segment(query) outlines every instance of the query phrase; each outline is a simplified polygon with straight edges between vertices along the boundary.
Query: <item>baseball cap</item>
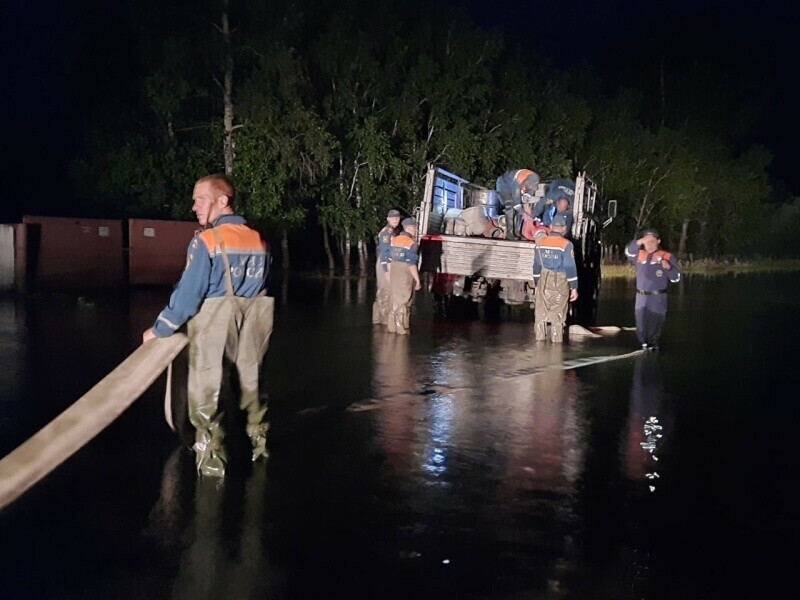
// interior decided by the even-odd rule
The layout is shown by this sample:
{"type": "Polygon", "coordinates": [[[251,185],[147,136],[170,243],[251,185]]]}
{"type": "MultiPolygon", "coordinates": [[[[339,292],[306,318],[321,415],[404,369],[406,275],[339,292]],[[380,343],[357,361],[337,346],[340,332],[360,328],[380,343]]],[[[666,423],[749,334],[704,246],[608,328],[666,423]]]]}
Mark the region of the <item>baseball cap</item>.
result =
{"type": "Polygon", "coordinates": [[[555,202],[562,198],[567,200],[571,205],[575,194],[575,184],[573,180],[569,179],[554,179],[549,185],[545,197],[547,199],[555,202]]]}
{"type": "Polygon", "coordinates": [[[387,214],[387,218],[396,217],[401,217],[401,212],[400,214],[399,210],[394,209],[390,209],[387,214]]]}

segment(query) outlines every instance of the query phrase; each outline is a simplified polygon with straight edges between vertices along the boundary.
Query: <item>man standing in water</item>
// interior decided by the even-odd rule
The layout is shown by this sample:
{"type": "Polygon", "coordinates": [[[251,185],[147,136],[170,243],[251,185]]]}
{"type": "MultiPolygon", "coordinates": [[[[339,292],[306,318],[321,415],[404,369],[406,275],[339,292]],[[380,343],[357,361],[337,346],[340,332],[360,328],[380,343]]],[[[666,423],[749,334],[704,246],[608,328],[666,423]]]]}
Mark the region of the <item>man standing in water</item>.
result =
{"type": "Polygon", "coordinates": [[[400,334],[408,334],[410,326],[410,315],[413,298],[413,291],[422,289],[418,269],[418,245],[416,241],[416,219],[409,217],[402,221],[403,231],[397,234],[391,241],[391,258],[389,266],[390,282],[389,287],[391,308],[387,324],[387,331],[400,334]]]}
{"type": "Polygon", "coordinates": [[[251,442],[253,461],[266,456],[266,406],[259,394],[259,371],[273,329],[274,299],[265,295],[270,262],[269,245],[257,231],[247,226],[243,217],[234,214],[235,188],[225,175],[208,175],[198,180],[194,186],[192,210],[203,230],[194,237],[188,246],[186,267],[166,307],[158,316],[153,326],[142,334],[144,344],[156,337],[169,337],[186,323],[189,340],[188,406],[190,420],[195,429],[194,449],[198,472],[205,476],[224,477],[228,455],[223,442],[225,435],[219,403],[220,390],[231,365],[235,364],[240,392],[239,406],[247,415],[246,433],[251,442]]]}
{"type": "Polygon", "coordinates": [[[669,282],[677,283],[681,277],[680,265],[672,254],[660,248],[660,238],[657,229],[649,228],[642,231],[639,238],[630,242],[625,252],[630,262],[635,266],[637,294],[635,304],[635,316],[637,337],[642,349],[657,350],[662,329],[667,313],[667,287],[669,282]]]}
{"type": "Polygon", "coordinates": [[[380,231],[377,236],[376,255],[376,298],[373,304],[372,323],[386,325],[390,310],[389,291],[389,264],[391,256],[391,241],[397,231],[401,216],[398,210],[393,209],[388,211],[386,219],[387,223],[380,231]]]}
{"type": "Polygon", "coordinates": [[[535,341],[544,341],[547,337],[547,322],[551,325],[550,340],[555,343],[563,343],[563,332],[566,321],[568,302],[575,302],[578,297],[578,279],[573,244],[564,237],[567,231],[567,220],[564,214],[556,214],[550,224],[550,233],[538,239],[534,253],[533,274],[535,285],[535,341]]]}

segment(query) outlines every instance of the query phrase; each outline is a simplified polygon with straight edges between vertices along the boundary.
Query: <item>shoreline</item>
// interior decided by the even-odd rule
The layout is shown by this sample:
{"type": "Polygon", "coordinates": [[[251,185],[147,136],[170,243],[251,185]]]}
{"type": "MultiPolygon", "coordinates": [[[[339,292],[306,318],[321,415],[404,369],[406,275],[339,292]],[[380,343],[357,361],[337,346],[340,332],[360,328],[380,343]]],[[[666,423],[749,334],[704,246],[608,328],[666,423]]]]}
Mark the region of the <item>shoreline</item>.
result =
{"type": "MultiPolygon", "coordinates": [[[[700,259],[692,261],[681,261],[681,269],[683,274],[711,276],[733,274],[760,273],[794,271],[800,270],[800,259],[779,259],[775,260],[763,259],[743,260],[734,258],[729,260],[700,259]]],[[[635,274],[633,266],[627,263],[617,263],[613,264],[602,264],[602,278],[633,278],[635,274]]]]}
{"type": "MultiPolygon", "coordinates": [[[[800,271],[800,259],[755,259],[751,260],[741,259],[720,260],[708,259],[699,259],[692,261],[681,261],[681,269],[683,274],[710,276],[734,274],[800,271]]],[[[603,279],[632,279],[636,276],[633,266],[628,263],[619,263],[607,264],[603,263],[601,267],[603,279]]],[[[346,276],[339,271],[329,275],[327,271],[314,270],[304,271],[289,271],[292,276],[313,279],[350,279],[357,280],[362,277],[355,271],[346,276]]],[[[375,277],[373,273],[369,273],[366,278],[370,279],[375,277]]],[[[275,275],[282,274],[276,268],[275,275]]]]}

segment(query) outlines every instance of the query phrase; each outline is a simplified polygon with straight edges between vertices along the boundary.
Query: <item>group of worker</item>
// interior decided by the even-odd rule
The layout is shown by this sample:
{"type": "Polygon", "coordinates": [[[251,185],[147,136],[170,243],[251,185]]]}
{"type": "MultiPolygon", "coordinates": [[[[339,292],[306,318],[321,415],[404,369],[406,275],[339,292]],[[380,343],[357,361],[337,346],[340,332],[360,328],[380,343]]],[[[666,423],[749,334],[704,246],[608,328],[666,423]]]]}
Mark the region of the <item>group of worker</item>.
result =
{"type": "Polygon", "coordinates": [[[578,276],[573,244],[569,239],[573,218],[571,209],[576,187],[572,180],[558,179],[550,182],[545,193],[537,199],[536,193],[541,179],[537,173],[529,169],[517,169],[506,172],[498,178],[495,186],[503,206],[506,230],[505,239],[526,239],[536,242],[532,269],[535,288],[534,336],[536,341],[544,341],[549,338],[554,343],[562,343],[569,302],[578,300],[578,276]]]}
{"type": "Polygon", "coordinates": [[[497,179],[495,188],[501,201],[505,224],[505,239],[525,239],[533,241],[539,234],[546,233],[555,215],[562,215],[566,219],[567,231],[570,231],[573,223],[572,206],[575,193],[575,182],[570,179],[557,179],[550,182],[542,196],[537,196],[540,178],[537,173],[529,169],[517,169],[506,172],[497,179]]]}
{"type": "MultiPolygon", "coordinates": [[[[194,185],[192,209],[202,229],[188,244],[186,267],[165,308],[158,315],[153,325],[142,333],[143,342],[170,336],[185,326],[189,340],[187,386],[188,417],[195,430],[194,452],[198,474],[222,478],[226,472],[225,422],[219,396],[226,379],[235,371],[238,381],[239,408],[246,414],[245,433],[251,444],[253,462],[267,457],[267,407],[258,380],[273,328],[274,298],[265,295],[271,259],[269,243],[234,212],[235,188],[225,175],[214,174],[200,178],[194,185]]],[[[568,216],[570,181],[560,180],[549,195],[524,213],[546,226],[546,233],[538,229],[532,272],[536,288],[535,340],[546,340],[548,322],[552,342],[562,342],[568,302],[578,299],[578,278],[572,242],[568,238],[571,222],[568,216]]],[[[376,269],[377,290],[372,323],[385,325],[389,333],[408,334],[414,291],[421,289],[418,267],[417,223],[413,217],[402,219],[398,209],[387,212],[387,225],[378,233],[376,269]]],[[[673,255],[660,248],[657,230],[647,228],[625,251],[637,271],[636,326],[641,348],[656,349],[666,312],[666,283],[680,281],[680,269],[673,255]]],[[[504,202],[513,212],[515,201],[534,192],[540,178],[532,171],[522,169],[505,174],[497,184],[504,202]]],[[[532,205],[528,197],[522,204],[532,205]]]]}
{"type": "MultiPolygon", "coordinates": [[[[562,342],[568,304],[578,299],[578,279],[573,246],[569,238],[573,220],[572,208],[575,192],[575,183],[568,179],[558,179],[550,182],[544,195],[534,202],[534,198],[540,182],[539,175],[529,169],[517,169],[506,172],[497,179],[496,190],[503,204],[506,226],[506,239],[526,239],[536,241],[533,269],[535,288],[535,340],[546,340],[549,325],[549,337],[554,342],[562,342]]],[[[661,248],[659,232],[653,228],[646,228],[626,247],[626,255],[636,270],[636,288],[635,317],[637,338],[642,350],[657,350],[661,332],[667,311],[667,283],[680,281],[681,269],[674,255],[661,248]]]]}

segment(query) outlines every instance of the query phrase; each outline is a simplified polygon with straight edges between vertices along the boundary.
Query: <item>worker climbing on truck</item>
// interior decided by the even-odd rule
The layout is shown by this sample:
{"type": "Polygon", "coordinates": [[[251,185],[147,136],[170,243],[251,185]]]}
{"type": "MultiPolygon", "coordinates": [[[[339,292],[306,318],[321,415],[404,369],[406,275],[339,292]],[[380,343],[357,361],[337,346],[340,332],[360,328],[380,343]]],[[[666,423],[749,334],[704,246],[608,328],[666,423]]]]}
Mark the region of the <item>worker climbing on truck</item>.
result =
{"type": "Polygon", "coordinates": [[[517,217],[514,209],[515,205],[527,204],[532,203],[540,178],[536,172],[528,169],[514,169],[506,172],[496,180],[496,190],[502,202],[505,219],[506,234],[504,239],[521,239],[516,225],[517,217]]]}
{"type": "Polygon", "coordinates": [[[555,179],[550,183],[544,196],[536,202],[532,211],[533,217],[539,220],[543,226],[549,226],[557,213],[565,216],[566,220],[567,231],[571,231],[573,220],[572,205],[575,194],[575,182],[570,179],[555,179]]]}

